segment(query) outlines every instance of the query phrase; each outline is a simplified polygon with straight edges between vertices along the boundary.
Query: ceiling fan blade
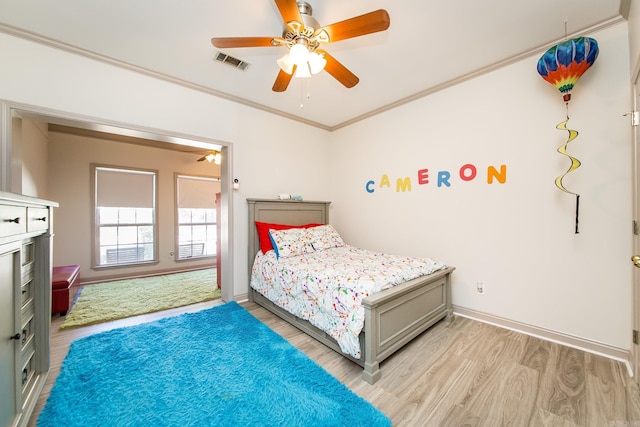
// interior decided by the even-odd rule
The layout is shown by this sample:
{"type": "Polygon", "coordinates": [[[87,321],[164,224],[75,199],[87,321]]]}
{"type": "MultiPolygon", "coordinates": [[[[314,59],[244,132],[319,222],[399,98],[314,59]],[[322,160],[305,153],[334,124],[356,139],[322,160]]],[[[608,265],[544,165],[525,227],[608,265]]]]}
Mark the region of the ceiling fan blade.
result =
{"type": "Polygon", "coordinates": [[[277,6],[285,24],[291,21],[295,21],[301,23],[303,22],[299,10],[296,0],[274,0],[277,6]]]}
{"type": "Polygon", "coordinates": [[[272,47],[276,45],[272,44],[273,37],[223,37],[221,38],[212,38],[211,42],[215,47],[220,48],[229,48],[252,47],[272,47]]]}
{"type": "Polygon", "coordinates": [[[382,9],[352,18],[329,25],[322,28],[328,34],[330,42],[334,42],[373,33],[386,30],[390,25],[390,17],[386,10],[382,9]]]}
{"type": "Polygon", "coordinates": [[[317,50],[317,52],[324,55],[326,62],[324,69],[326,71],[346,87],[349,88],[353,87],[359,82],[359,78],[333,57],[325,51],[321,50],[317,50]]]}
{"type": "Polygon", "coordinates": [[[287,88],[296,70],[296,65],[294,65],[291,75],[282,70],[280,70],[272,88],[273,92],[284,92],[287,88]]]}

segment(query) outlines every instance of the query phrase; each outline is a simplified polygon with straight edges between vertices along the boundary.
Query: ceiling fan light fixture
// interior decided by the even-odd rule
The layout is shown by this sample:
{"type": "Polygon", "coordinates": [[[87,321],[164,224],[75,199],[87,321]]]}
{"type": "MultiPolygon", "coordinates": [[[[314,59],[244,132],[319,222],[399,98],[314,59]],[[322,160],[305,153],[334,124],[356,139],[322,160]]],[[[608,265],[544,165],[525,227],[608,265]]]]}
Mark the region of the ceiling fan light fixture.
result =
{"type": "Polygon", "coordinates": [[[283,56],[277,60],[277,63],[280,69],[286,73],[290,75],[293,71],[293,66],[295,65],[291,59],[289,53],[288,53],[283,56]]]}
{"type": "Polygon", "coordinates": [[[323,55],[319,54],[315,52],[309,53],[308,63],[311,74],[316,74],[323,70],[326,65],[326,60],[323,55]]]}
{"type": "MultiPolygon", "coordinates": [[[[305,78],[318,73],[323,70],[326,64],[326,60],[324,56],[315,52],[311,52],[308,57],[307,61],[297,66],[294,77],[299,78],[305,78]]],[[[281,70],[290,75],[293,73],[294,65],[296,65],[291,59],[290,54],[286,54],[276,61],[281,70]]]]}
{"type": "Polygon", "coordinates": [[[304,40],[305,39],[299,39],[296,44],[291,47],[289,51],[289,57],[293,63],[299,66],[304,65],[307,61],[309,57],[309,51],[304,40]]]}
{"type": "Polygon", "coordinates": [[[306,63],[301,66],[297,67],[294,76],[294,78],[307,78],[311,77],[311,72],[308,63],[306,63]]]}

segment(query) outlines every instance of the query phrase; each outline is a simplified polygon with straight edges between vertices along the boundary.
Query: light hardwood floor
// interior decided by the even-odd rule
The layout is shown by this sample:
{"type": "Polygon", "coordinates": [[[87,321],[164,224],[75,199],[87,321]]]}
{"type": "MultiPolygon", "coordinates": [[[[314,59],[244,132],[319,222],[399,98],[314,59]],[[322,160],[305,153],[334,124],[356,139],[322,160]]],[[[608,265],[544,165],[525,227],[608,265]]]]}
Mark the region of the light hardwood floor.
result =
{"type": "MultiPolygon", "coordinates": [[[[386,413],[395,426],[563,426],[640,427],[640,394],[637,384],[629,377],[623,364],[606,358],[457,316],[452,323],[440,322],[381,364],[383,376],[374,386],[361,380],[362,369],[255,304],[247,302],[241,305],[326,369],[356,393],[386,413]]],[[[29,425],[34,426],[72,340],[115,327],[127,326],[189,311],[204,309],[220,303],[215,301],[100,325],[61,331],[59,327],[63,319],[52,319],[52,371],[29,425]]]]}

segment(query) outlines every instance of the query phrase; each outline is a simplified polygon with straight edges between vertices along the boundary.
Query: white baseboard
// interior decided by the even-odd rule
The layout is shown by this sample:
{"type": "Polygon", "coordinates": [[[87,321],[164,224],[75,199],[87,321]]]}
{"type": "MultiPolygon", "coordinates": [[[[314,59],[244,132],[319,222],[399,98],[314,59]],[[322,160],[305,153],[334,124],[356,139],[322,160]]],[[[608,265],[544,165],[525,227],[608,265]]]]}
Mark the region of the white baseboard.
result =
{"type": "Polygon", "coordinates": [[[629,376],[633,378],[633,371],[631,363],[631,355],[629,350],[615,347],[605,344],[583,338],[561,333],[515,321],[488,314],[471,309],[453,305],[453,309],[454,315],[457,315],[511,330],[548,341],[556,343],[606,357],[624,363],[627,369],[629,376]]]}

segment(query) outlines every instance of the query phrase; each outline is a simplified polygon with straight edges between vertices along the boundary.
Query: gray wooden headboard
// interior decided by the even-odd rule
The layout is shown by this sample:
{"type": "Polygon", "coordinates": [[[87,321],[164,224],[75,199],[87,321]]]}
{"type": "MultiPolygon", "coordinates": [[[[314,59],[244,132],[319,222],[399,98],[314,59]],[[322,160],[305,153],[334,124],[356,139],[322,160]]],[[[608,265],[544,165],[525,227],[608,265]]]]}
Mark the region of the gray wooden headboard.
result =
{"type": "Polygon", "coordinates": [[[249,207],[249,229],[248,233],[249,239],[249,256],[248,261],[250,274],[254,258],[259,248],[259,241],[255,221],[270,223],[294,225],[301,225],[311,223],[329,224],[329,206],[331,202],[323,201],[305,201],[262,199],[247,199],[249,207]]]}

